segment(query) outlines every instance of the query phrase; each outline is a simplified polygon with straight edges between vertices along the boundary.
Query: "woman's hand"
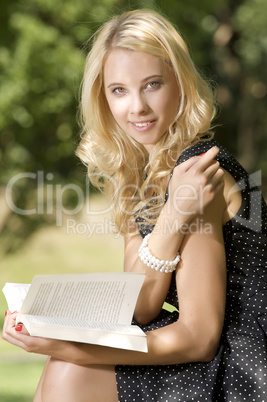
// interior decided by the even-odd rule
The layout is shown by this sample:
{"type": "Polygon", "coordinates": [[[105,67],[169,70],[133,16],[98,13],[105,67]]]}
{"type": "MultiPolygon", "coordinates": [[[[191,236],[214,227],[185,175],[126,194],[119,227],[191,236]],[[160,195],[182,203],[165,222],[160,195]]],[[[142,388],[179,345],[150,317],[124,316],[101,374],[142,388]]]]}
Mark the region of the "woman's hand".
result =
{"type": "Polygon", "coordinates": [[[176,218],[179,218],[180,224],[187,223],[191,221],[196,215],[202,214],[206,206],[214,199],[216,195],[223,188],[223,179],[224,171],[219,167],[219,162],[214,159],[220,150],[216,147],[211,147],[206,153],[199,156],[192,157],[174,168],[173,174],[169,184],[169,197],[164,209],[165,214],[169,214],[176,218]]]}
{"type": "Polygon", "coordinates": [[[38,337],[30,336],[24,325],[20,324],[16,325],[17,312],[12,313],[7,310],[2,333],[2,338],[8,342],[12,344],[21,348],[30,353],[35,353],[49,356],[52,355],[55,350],[59,351],[62,341],[60,341],[38,337]]]}

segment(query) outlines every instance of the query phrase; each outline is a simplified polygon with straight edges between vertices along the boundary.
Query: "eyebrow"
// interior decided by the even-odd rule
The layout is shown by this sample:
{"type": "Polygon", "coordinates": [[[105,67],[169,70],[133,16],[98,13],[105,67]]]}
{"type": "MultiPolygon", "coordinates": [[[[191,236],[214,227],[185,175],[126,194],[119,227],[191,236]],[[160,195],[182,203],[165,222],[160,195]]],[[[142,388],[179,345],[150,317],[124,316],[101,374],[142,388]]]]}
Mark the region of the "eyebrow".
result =
{"type": "MultiPolygon", "coordinates": [[[[154,74],[156,75],[153,75],[146,77],[145,78],[140,81],[143,82],[153,79],[158,78],[163,78],[163,75],[158,74],[154,74]]],[[[106,87],[109,88],[113,86],[124,86],[125,84],[117,82],[115,82],[110,84],[106,87]]]]}

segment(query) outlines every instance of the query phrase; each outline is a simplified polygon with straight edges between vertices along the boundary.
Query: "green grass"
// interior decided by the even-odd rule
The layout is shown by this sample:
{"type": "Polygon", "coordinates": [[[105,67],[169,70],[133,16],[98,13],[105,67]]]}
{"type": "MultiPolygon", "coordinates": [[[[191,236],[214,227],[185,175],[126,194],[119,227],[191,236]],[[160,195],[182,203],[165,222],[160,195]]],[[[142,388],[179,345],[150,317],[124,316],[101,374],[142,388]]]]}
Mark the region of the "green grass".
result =
{"type": "Polygon", "coordinates": [[[28,361],[24,362],[17,362],[15,363],[11,361],[10,363],[0,363],[0,398],[1,402],[28,402],[32,401],[44,364],[41,362],[28,361]]]}
{"type": "MultiPolygon", "coordinates": [[[[29,239],[23,248],[16,253],[5,257],[1,262],[0,288],[2,289],[6,282],[15,282],[30,283],[36,274],[63,273],[94,272],[121,271],[123,264],[123,242],[121,238],[115,239],[108,229],[106,223],[107,216],[79,216],[79,223],[83,223],[79,228],[76,224],[76,229],[68,230],[66,221],[62,227],[51,226],[42,228],[29,239]],[[95,221],[96,222],[94,235],[87,239],[88,233],[82,233],[86,220],[93,227],[95,221]]],[[[29,402],[33,400],[33,396],[45,362],[45,357],[28,354],[22,350],[7,343],[0,338],[0,402],[29,402]]],[[[0,324],[2,329],[4,313],[7,308],[4,295],[0,291],[0,324]]],[[[94,210],[99,210],[101,201],[97,200],[97,206],[94,210]]]]}

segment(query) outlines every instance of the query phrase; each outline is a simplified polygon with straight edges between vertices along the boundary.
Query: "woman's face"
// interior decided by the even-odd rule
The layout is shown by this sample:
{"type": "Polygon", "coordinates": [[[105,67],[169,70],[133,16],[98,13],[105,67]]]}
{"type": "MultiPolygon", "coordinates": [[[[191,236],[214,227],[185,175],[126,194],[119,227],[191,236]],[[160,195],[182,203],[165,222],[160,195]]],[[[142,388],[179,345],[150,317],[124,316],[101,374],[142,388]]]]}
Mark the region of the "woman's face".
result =
{"type": "Polygon", "coordinates": [[[173,122],[177,113],[179,105],[179,87],[173,70],[159,58],[147,53],[116,48],[109,53],[104,66],[104,87],[106,98],[113,116],[124,132],[146,148],[149,153],[151,149],[168,129],[173,122]]]}

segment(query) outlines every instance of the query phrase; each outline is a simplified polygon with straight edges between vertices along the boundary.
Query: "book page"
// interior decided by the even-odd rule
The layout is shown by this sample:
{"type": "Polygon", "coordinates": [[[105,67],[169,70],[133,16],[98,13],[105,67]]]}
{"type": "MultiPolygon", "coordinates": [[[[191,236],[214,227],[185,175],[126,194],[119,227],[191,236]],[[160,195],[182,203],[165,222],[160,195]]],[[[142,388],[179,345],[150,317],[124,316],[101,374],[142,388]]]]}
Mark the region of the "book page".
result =
{"type": "MultiPolygon", "coordinates": [[[[39,316],[23,315],[22,320],[30,324],[29,328],[33,328],[36,323],[39,331],[38,334],[43,334],[42,327],[57,327],[70,329],[85,329],[93,331],[98,331],[110,333],[110,332],[115,333],[130,335],[141,336],[146,337],[145,333],[136,325],[128,325],[114,324],[107,322],[86,322],[77,320],[73,320],[65,318],[55,318],[39,316]]],[[[18,319],[22,316],[18,315],[18,319]]]]}
{"type": "Polygon", "coordinates": [[[6,299],[8,305],[8,309],[12,312],[16,311],[19,312],[25,299],[29,289],[31,285],[30,284],[10,283],[6,283],[3,289],[2,289],[6,299]]]}
{"type": "Polygon", "coordinates": [[[36,276],[33,281],[29,291],[21,309],[21,314],[28,314],[37,316],[52,317],[58,317],[78,320],[82,321],[101,322],[107,322],[117,324],[130,325],[137,299],[145,277],[144,274],[122,273],[91,273],[89,274],[44,275],[36,276]]]}
{"type": "Polygon", "coordinates": [[[27,329],[28,327],[32,336],[38,336],[61,340],[95,344],[105,346],[138,351],[146,353],[148,352],[146,334],[137,326],[129,326],[101,323],[92,323],[88,326],[82,322],[76,322],[57,318],[39,317],[23,315],[23,322],[27,329]]]}

